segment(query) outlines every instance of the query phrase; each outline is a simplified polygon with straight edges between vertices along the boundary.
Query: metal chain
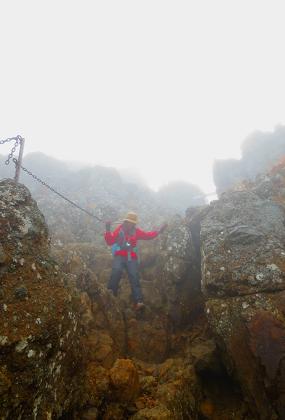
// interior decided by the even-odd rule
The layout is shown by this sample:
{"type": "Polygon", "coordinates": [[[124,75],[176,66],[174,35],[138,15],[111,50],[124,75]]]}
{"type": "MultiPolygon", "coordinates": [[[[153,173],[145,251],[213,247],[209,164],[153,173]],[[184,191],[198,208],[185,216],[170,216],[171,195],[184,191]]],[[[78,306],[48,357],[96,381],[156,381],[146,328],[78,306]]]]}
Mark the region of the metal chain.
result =
{"type": "Polygon", "coordinates": [[[70,204],[89,215],[89,216],[94,218],[101,222],[103,222],[104,221],[95,215],[89,212],[85,209],[80,206],[57,191],[52,187],[35,175],[30,171],[21,165],[19,165],[18,160],[15,158],[13,158],[13,161],[16,166],[20,166],[21,169],[36,180],[47,188],[51,191],[56,194],[60,197],[66,201],[70,204]]]}
{"type": "Polygon", "coordinates": [[[8,165],[9,165],[10,161],[12,158],[18,146],[23,140],[23,139],[19,134],[18,136],[5,139],[6,140],[0,140],[0,145],[11,141],[15,141],[15,143],[9,154],[7,159],[5,160],[5,164],[8,165]]]}

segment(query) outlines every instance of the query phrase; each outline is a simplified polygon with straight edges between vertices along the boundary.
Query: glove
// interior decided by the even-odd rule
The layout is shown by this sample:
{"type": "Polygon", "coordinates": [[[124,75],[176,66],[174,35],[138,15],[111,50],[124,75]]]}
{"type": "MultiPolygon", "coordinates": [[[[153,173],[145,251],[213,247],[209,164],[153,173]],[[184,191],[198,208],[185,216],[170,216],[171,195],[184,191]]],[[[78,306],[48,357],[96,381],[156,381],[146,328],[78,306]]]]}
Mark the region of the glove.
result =
{"type": "Polygon", "coordinates": [[[106,221],[105,223],[105,227],[107,232],[110,232],[111,224],[111,222],[110,221],[106,221]]]}
{"type": "Polygon", "coordinates": [[[167,227],[168,226],[166,222],[165,224],[163,224],[160,228],[158,232],[160,233],[164,233],[163,232],[167,227]]]}

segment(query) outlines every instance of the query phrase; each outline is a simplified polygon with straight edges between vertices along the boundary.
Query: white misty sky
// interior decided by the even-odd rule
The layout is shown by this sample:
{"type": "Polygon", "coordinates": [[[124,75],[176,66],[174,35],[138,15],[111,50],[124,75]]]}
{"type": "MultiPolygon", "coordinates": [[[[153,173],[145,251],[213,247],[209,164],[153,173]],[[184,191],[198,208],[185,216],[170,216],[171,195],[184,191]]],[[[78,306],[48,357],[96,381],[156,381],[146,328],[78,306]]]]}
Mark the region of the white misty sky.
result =
{"type": "Polygon", "coordinates": [[[110,166],[137,168],[151,186],[155,188],[169,181],[181,179],[197,184],[205,191],[213,191],[212,164],[215,158],[239,157],[241,141],[254,130],[272,130],[277,123],[285,123],[284,1],[240,0],[151,1],[65,0],[3,0],[0,5],[0,51],[1,55],[0,80],[0,138],[21,134],[27,139],[25,152],[40,151],[61,159],[82,161],[110,166]]]}

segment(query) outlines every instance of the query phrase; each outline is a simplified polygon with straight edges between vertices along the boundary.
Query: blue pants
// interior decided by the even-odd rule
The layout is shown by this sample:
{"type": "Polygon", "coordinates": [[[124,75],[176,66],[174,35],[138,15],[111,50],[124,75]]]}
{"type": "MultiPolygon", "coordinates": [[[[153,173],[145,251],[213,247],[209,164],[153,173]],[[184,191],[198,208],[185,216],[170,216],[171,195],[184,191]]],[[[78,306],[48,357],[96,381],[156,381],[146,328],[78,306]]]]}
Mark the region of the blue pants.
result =
{"type": "Polygon", "coordinates": [[[124,269],[127,271],[129,281],[131,286],[132,296],[133,300],[135,303],[144,301],[143,300],[141,289],[139,277],[138,262],[137,260],[132,260],[128,261],[127,257],[119,256],[115,256],[113,260],[111,276],[108,285],[108,289],[112,290],[114,295],[117,296],[119,285],[124,269]]]}

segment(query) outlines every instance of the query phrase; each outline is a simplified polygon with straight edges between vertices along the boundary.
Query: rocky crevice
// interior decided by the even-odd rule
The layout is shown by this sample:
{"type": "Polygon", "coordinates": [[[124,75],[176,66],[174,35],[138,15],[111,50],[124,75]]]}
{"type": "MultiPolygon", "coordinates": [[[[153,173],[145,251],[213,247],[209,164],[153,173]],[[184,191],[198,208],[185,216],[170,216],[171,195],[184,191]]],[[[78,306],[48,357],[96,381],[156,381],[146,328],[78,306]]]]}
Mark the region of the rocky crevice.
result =
{"type": "MultiPolygon", "coordinates": [[[[140,314],[135,313],[131,308],[131,304],[126,295],[130,293],[127,283],[123,283],[118,299],[115,299],[123,315],[124,329],[127,339],[127,350],[120,355],[131,359],[140,376],[140,395],[136,400],[124,406],[113,399],[104,397],[98,412],[99,418],[107,419],[111,412],[118,418],[133,418],[137,419],[156,418],[185,418],[191,412],[191,418],[204,419],[210,418],[227,419],[230,413],[235,413],[244,419],[249,411],[243,400],[239,386],[229,375],[219,356],[219,349],[216,345],[204,314],[204,301],[201,291],[201,279],[199,270],[200,264],[198,251],[199,247],[199,225],[189,218],[183,229],[190,231],[189,224],[196,230],[196,251],[191,253],[192,262],[190,266],[188,254],[185,259],[179,257],[183,270],[183,276],[179,275],[179,283],[173,284],[176,308],[172,306],[173,302],[169,302],[165,293],[161,306],[156,306],[157,302],[152,300],[148,301],[146,311],[140,314]],[[158,335],[153,338],[151,328],[157,315],[165,317],[165,323],[162,330],[165,340],[158,335]],[[178,298],[186,293],[187,309],[178,298]],[[121,408],[120,415],[117,411],[119,404],[121,408]],[[220,393],[226,396],[224,398],[218,397],[220,393]],[[148,345],[152,339],[150,352],[148,345]],[[185,271],[184,260],[187,264],[185,271]],[[145,339],[141,340],[138,334],[145,339]]],[[[150,264],[147,268],[158,270],[159,263],[165,268],[163,257],[155,257],[156,264],[150,264]]],[[[168,271],[162,270],[165,277],[159,276],[160,281],[164,279],[166,288],[170,291],[167,276],[168,271]]],[[[171,252],[171,257],[175,257],[171,249],[162,242],[162,249],[166,249],[171,252]]],[[[99,318],[94,312],[93,319],[99,318]]],[[[172,280],[174,271],[170,270],[172,280]]],[[[100,273],[96,281],[100,281],[100,273]]],[[[101,291],[105,294],[103,285],[101,291]]],[[[178,259],[174,259],[174,266],[178,259]]],[[[177,243],[172,238],[171,242],[177,243]]],[[[179,233],[181,228],[179,223],[179,233]]]]}
{"type": "Polygon", "coordinates": [[[0,413],[3,418],[35,419],[68,418],[88,420],[99,419],[184,419],[270,419],[284,418],[283,381],[285,292],[284,285],[285,202],[279,188],[282,176],[279,172],[278,180],[271,178],[271,188],[255,185],[254,190],[231,192],[207,207],[188,211],[185,219],[178,216],[170,220],[168,232],[158,240],[141,246],[141,281],[147,307],[143,313],[136,313],[132,307],[128,282],[123,278],[118,298],[114,298],[106,288],[111,266],[111,257],[107,249],[89,243],[61,244],[50,251],[47,229],[42,216],[26,188],[11,181],[0,181],[0,227],[3,239],[1,252],[0,307],[3,322],[0,326],[0,413]]]}

